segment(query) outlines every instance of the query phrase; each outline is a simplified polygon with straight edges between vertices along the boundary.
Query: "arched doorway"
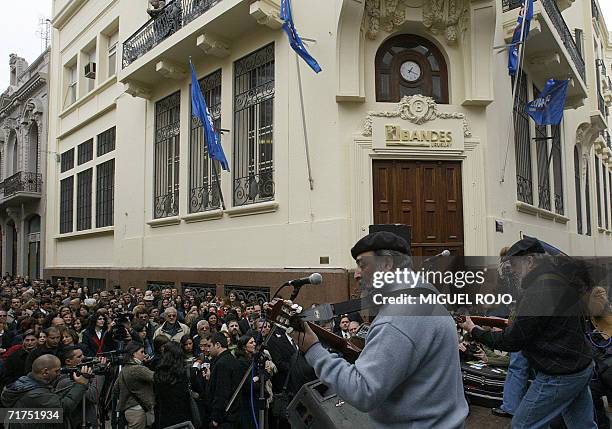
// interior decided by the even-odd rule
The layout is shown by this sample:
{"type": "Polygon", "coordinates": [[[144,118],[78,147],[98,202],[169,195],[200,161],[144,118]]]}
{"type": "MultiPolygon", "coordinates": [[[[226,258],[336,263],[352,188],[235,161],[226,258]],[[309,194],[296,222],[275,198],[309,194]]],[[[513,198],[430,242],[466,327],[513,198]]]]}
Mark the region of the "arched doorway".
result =
{"type": "Polygon", "coordinates": [[[14,223],[11,219],[7,224],[7,251],[6,270],[14,277],[17,273],[17,262],[18,258],[17,253],[17,233],[16,228],[14,223]]]}
{"type": "Polygon", "coordinates": [[[29,147],[28,150],[28,171],[34,173],[39,173],[38,156],[39,147],[38,130],[38,126],[35,121],[30,128],[28,138],[29,147]]]}
{"type": "Polygon", "coordinates": [[[27,255],[28,266],[27,273],[30,277],[30,279],[40,279],[40,247],[41,240],[40,236],[41,228],[41,219],[39,215],[34,215],[29,220],[27,224],[28,256],[27,255]]]}

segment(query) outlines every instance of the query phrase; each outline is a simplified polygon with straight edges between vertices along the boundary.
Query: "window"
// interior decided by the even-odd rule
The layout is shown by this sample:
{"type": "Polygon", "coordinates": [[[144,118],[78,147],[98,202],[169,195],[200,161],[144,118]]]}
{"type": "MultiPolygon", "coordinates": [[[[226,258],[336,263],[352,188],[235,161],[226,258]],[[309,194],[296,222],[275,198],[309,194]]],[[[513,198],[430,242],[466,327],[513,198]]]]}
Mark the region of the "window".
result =
{"type": "Polygon", "coordinates": [[[87,278],[85,283],[89,290],[91,294],[105,290],[106,284],[106,280],[104,279],[92,278],[87,278]]]}
{"type": "Polygon", "coordinates": [[[591,235],[591,212],[590,189],[590,178],[589,165],[587,162],[586,167],[585,192],[586,208],[586,213],[585,211],[586,219],[586,235],[591,235]]]}
{"type": "MultiPolygon", "coordinates": [[[[219,161],[212,161],[209,157],[202,126],[199,120],[192,116],[190,137],[189,194],[189,212],[193,213],[220,208],[219,178],[220,166],[219,161]],[[211,162],[215,163],[214,168],[211,162]]],[[[218,131],[221,125],[221,69],[203,78],[199,82],[213,120],[214,128],[218,131]]]]}
{"type": "Polygon", "coordinates": [[[115,159],[112,159],[97,166],[96,171],[96,228],[111,226],[114,224],[114,181],[115,159]]]}
{"type": "Polygon", "coordinates": [[[108,130],[102,133],[97,136],[97,156],[101,156],[115,149],[116,137],[116,129],[117,128],[113,127],[108,130]]]}
{"type": "Polygon", "coordinates": [[[90,68],[90,73],[87,77],[88,92],[93,90],[95,86],[96,80],[96,52],[96,47],[94,46],[92,50],[87,53],[87,62],[90,68]]]}
{"type": "Polygon", "coordinates": [[[77,98],[77,67],[76,63],[71,66],[66,67],[66,93],[64,99],[64,107],[67,107],[75,102],[77,98]]]}
{"type": "Polygon", "coordinates": [[[61,154],[61,171],[62,173],[71,169],[74,167],[74,149],[71,149],[61,154]]]}
{"type": "Polygon", "coordinates": [[[273,119],[275,82],[274,77],[274,45],[271,44],[235,62],[234,67],[234,130],[233,171],[233,205],[238,206],[254,203],[273,200],[275,191],[274,178],[273,145],[273,119]]]}
{"type": "Polygon", "coordinates": [[[77,159],[77,165],[80,165],[93,159],[93,139],[91,139],[79,145],[77,149],[78,150],[77,159]]]}
{"type": "Polygon", "coordinates": [[[583,234],[582,218],[581,191],[580,168],[580,161],[578,148],[574,145],[574,173],[575,185],[576,201],[577,223],[577,230],[578,234],[583,234]]]}
{"type": "Polygon", "coordinates": [[[603,183],[604,205],[605,225],[605,229],[608,230],[609,228],[609,217],[608,202],[609,198],[608,193],[608,177],[607,170],[605,166],[606,165],[602,163],[602,175],[603,183]]]}
{"type": "Polygon", "coordinates": [[[602,209],[601,190],[600,163],[599,159],[595,154],[594,159],[595,168],[596,188],[597,214],[597,223],[598,227],[603,228],[602,217],[602,209]]]}
{"type": "Polygon", "coordinates": [[[383,102],[397,102],[404,96],[420,94],[431,97],[438,103],[445,104],[449,102],[448,89],[448,76],[446,62],[439,49],[431,42],[419,36],[405,34],[394,37],[382,44],[377,53],[375,61],[376,73],[376,100],[383,102]]]}
{"type": "MultiPolygon", "coordinates": [[[[548,127],[535,125],[535,139],[537,164],[538,184],[538,207],[550,211],[551,211],[550,178],[548,148],[548,127]]],[[[533,90],[534,98],[539,97],[539,90],[534,86],[533,90]]]]}
{"type": "Polygon", "coordinates": [[[180,107],[180,91],[156,102],[155,107],[154,187],[154,196],[153,213],[155,219],[178,215],[179,205],[179,181],[180,107]]]}
{"type": "Polygon", "coordinates": [[[522,72],[518,74],[517,92],[514,107],[515,154],[516,162],[517,197],[519,201],[529,204],[533,204],[532,173],[531,146],[531,136],[529,118],[525,110],[525,106],[528,100],[528,89],[527,76],[522,72]]]}
{"type": "Polygon", "coordinates": [[[60,233],[68,233],[73,231],[73,199],[74,179],[74,175],[60,181],[60,233]]]}
{"type": "Polygon", "coordinates": [[[562,155],[561,132],[560,124],[556,126],[551,126],[552,136],[552,155],[551,153],[552,160],[554,188],[554,196],[555,212],[563,216],[564,212],[563,181],[562,172],[562,155]]]}
{"type": "Polygon", "coordinates": [[[116,31],[109,36],[108,43],[108,72],[107,77],[111,77],[116,74],[117,60],[117,54],[116,49],[117,51],[118,35],[118,31],[116,31]]]}
{"type": "Polygon", "coordinates": [[[77,231],[83,231],[81,230],[91,229],[92,209],[92,185],[93,169],[91,168],[77,174],[77,231]]]}

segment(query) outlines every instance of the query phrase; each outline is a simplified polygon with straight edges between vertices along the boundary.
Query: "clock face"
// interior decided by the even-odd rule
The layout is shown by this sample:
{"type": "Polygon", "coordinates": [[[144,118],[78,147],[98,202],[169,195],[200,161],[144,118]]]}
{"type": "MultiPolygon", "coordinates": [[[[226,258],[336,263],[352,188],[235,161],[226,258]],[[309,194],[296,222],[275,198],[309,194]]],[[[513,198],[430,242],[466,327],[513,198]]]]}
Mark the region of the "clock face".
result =
{"type": "Polygon", "coordinates": [[[400,73],[403,79],[409,82],[414,82],[420,79],[422,72],[420,66],[416,62],[412,61],[406,61],[401,65],[400,69],[400,73]]]}

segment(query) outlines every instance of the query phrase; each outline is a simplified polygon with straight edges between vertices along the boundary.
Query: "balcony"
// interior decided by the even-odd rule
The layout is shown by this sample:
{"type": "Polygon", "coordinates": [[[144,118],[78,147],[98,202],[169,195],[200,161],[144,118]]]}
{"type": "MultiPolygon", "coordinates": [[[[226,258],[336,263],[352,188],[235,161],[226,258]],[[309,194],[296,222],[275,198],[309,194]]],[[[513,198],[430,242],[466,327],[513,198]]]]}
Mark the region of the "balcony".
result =
{"type": "Polygon", "coordinates": [[[26,172],[19,172],[4,180],[0,185],[3,194],[0,194],[0,203],[3,204],[7,203],[14,204],[29,202],[40,199],[42,190],[42,175],[38,173],[26,172]]]}
{"type": "MultiPolygon", "coordinates": [[[[588,95],[586,84],[586,66],[580,50],[575,41],[567,25],[555,0],[539,0],[534,3],[534,18],[531,25],[531,30],[525,46],[525,62],[530,72],[530,76],[538,87],[543,88],[547,80],[551,78],[560,79],[572,78],[568,91],[566,108],[575,108],[581,106],[588,95]]],[[[503,24],[506,42],[511,42],[522,2],[522,0],[503,0],[503,24]]]]}
{"type": "Polygon", "coordinates": [[[232,41],[255,30],[259,23],[275,29],[282,27],[279,15],[279,0],[174,0],[166,5],[156,16],[148,21],[128,38],[123,44],[122,68],[118,77],[120,82],[126,84],[126,92],[135,96],[148,97],[152,88],[163,79],[183,79],[188,77],[188,60],[191,55],[195,60],[205,55],[225,57],[230,54],[232,41]]]}

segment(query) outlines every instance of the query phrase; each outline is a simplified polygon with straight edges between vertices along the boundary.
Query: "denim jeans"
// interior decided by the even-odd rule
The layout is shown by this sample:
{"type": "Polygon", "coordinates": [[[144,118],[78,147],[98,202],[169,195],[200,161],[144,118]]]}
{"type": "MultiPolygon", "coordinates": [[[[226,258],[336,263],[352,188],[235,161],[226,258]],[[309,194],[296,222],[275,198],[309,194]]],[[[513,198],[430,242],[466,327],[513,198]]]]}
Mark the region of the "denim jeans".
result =
{"type": "Polygon", "coordinates": [[[527,360],[521,352],[510,353],[510,360],[506,378],[504,383],[503,398],[501,409],[508,413],[513,415],[516,411],[528,388],[529,364],[527,360]]]}
{"type": "Polygon", "coordinates": [[[586,369],[574,374],[564,375],[548,375],[537,371],[536,376],[516,411],[512,421],[512,429],[533,429],[546,428],[556,416],[561,415],[568,429],[597,429],[594,419],[593,403],[589,387],[589,383],[593,372],[593,365],[589,365],[586,369]]]}

